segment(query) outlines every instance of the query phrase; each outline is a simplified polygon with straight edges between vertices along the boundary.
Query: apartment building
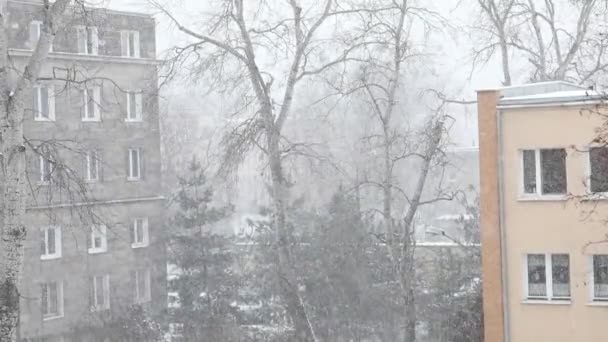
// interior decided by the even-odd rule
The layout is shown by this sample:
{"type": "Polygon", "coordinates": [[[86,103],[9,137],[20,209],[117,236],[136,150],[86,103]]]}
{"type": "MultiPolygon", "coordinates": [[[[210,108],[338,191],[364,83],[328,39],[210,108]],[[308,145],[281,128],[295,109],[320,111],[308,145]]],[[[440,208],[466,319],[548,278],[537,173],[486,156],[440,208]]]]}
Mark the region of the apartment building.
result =
{"type": "Polygon", "coordinates": [[[606,223],[608,183],[608,146],[597,142],[598,129],[606,123],[605,95],[563,82],[546,82],[478,91],[478,105],[480,148],[482,266],[485,326],[485,342],[583,341],[595,342],[608,341],[608,331],[603,324],[608,320],[608,228],[606,223]]]}
{"type": "MultiPolygon", "coordinates": [[[[155,315],[166,306],[166,264],[161,241],[164,203],[161,194],[160,149],[154,19],[148,15],[77,6],[68,8],[65,27],[57,35],[37,83],[31,90],[31,108],[27,108],[24,129],[28,147],[28,186],[32,194],[28,203],[26,226],[28,230],[21,288],[19,340],[24,341],[116,341],[125,339],[113,336],[134,317],[134,312],[155,315]]],[[[3,7],[8,14],[10,31],[10,55],[17,70],[22,70],[39,37],[43,15],[43,1],[4,0],[3,7]]]]}

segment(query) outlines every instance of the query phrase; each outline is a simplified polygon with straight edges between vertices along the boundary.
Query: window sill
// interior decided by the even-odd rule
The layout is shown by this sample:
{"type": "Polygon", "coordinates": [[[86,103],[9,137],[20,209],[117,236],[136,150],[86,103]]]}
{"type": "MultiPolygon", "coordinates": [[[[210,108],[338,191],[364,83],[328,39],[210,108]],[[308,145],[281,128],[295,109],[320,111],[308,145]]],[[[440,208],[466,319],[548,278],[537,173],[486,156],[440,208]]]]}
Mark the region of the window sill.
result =
{"type": "Polygon", "coordinates": [[[39,186],[48,186],[50,185],[50,181],[38,181],[37,184],[39,186]]]}
{"type": "Polygon", "coordinates": [[[132,182],[141,181],[142,179],[138,177],[139,178],[131,177],[127,177],[127,181],[132,182]]]}
{"type": "Polygon", "coordinates": [[[599,201],[608,200],[608,192],[598,192],[596,193],[588,192],[583,195],[582,201],[599,201]]]}
{"type": "Polygon", "coordinates": [[[91,312],[100,312],[107,311],[111,308],[108,306],[104,306],[102,307],[91,307],[91,312]]]}
{"type": "Polygon", "coordinates": [[[60,319],[64,317],[64,315],[62,314],[54,316],[43,317],[43,321],[50,321],[60,319]]]}
{"type": "Polygon", "coordinates": [[[101,119],[99,118],[92,119],[88,119],[82,118],[81,121],[84,122],[101,122],[101,119]]]}
{"type": "Polygon", "coordinates": [[[136,249],[145,248],[149,246],[149,244],[145,244],[141,243],[143,244],[131,244],[131,248],[134,249],[136,249]]]}
{"type": "Polygon", "coordinates": [[[568,195],[520,195],[517,200],[521,202],[542,202],[565,201],[568,199],[568,195]]]}
{"type": "Polygon", "coordinates": [[[61,257],[61,255],[41,255],[39,259],[44,261],[47,260],[51,260],[60,259],[61,257]]]}
{"type": "Polygon", "coordinates": [[[125,122],[128,123],[141,123],[144,121],[141,119],[125,119],[125,122]]]}
{"type": "Polygon", "coordinates": [[[588,306],[597,307],[608,307],[608,300],[594,300],[590,302],[589,301],[586,305],[588,306]]]}
{"type": "Polygon", "coordinates": [[[107,253],[107,249],[88,249],[88,254],[98,254],[107,253]]]}
{"type": "Polygon", "coordinates": [[[94,184],[99,183],[99,180],[97,179],[88,179],[84,180],[86,182],[84,183],[90,184],[94,184]]]}
{"type": "Polygon", "coordinates": [[[34,118],[34,121],[39,122],[55,122],[55,119],[47,118],[34,118]]]}
{"type": "Polygon", "coordinates": [[[536,304],[545,305],[570,305],[572,300],[568,299],[558,300],[552,299],[554,300],[545,299],[547,300],[537,299],[524,299],[521,304],[534,305],[538,305],[536,304]]]}

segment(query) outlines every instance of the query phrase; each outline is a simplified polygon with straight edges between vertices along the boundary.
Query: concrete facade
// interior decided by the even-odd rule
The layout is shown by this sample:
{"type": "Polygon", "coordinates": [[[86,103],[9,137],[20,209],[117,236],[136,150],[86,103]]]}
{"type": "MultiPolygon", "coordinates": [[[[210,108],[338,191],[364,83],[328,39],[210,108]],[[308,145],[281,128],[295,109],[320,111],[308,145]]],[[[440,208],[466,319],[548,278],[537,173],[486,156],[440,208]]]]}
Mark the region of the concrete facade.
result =
{"type": "MultiPolygon", "coordinates": [[[[485,341],[490,342],[576,341],[595,342],[608,340],[608,333],[602,324],[608,319],[605,300],[594,294],[594,282],[602,277],[600,268],[594,268],[593,257],[608,255],[607,228],[605,221],[606,203],[604,194],[592,193],[589,187],[590,171],[590,148],[596,146],[597,129],[606,123],[601,114],[606,112],[604,97],[600,94],[561,82],[550,82],[478,92],[481,174],[481,210],[484,295],[485,341]],[[562,194],[542,193],[546,190],[525,190],[523,151],[540,151],[550,149],[563,149],[566,186],[562,194]],[[567,256],[568,264],[566,270],[553,268],[553,255],[567,256]],[[529,259],[531,255],[546,255],[539,274],[529,259]],[[530,284],[540,281],[541,294],[535,294],[530,284]]],[[[540,168],[536,175],[543,175],[545,169],[540,152],[536,152],[540,168]]],[[[544,186],[545,176],[537,177],[534,188],[544,186]]]]}
{"type": "MultiPolygon", "coordinates": [[[[66,28],[58,34],[40,76],[40,85],[53,90],[54,120],[37,120],[34,108],[26,108],[25,135],[31,144],[28,153],[28,175],[32,195],[28,203],[27,219],[28,235],[25,247],[25,259],[20,291],[22,297],[19,335],[20,341],[113,341],[117,339],[106,334],[102,339],[96,331],[104,323],[126,316],[132,305],[137,304],[151,316],[158,314],[166,307],[166,261],[163,242],[164,202],[161,192],[160,136],[157,86],[157,63],[155,59],[155,22],[151,16],[101,9],[68,8],[66,28]],[[53,317],[43,317],[43,285],[55,282],[62,285],[61,312],[53,317]],[[45,227],[60,227],[59,243],[62,255],[47,260],[41,257],[45,227]],[[97,53],[78,53],[78,27],[96,28],[97,53]],[[107,277],[107,284],[102,290],[109,305],[99,310],[92,310],[93,275],[107,277]],[[98,118],[88,121],[84,120],[83,90],[99,89],[99,96],[94,102],[98,109],[98,118]],[[137,32],[139,53],[125,57],[121,38],[122,31],[137,32]],[[93,227],[105,227],[105,252],[90,252],[93,227]],[[48,182],[41,182],[40,153],[48,153],[55,163],[48,182]],[[86,154],[95,151],[98,163],[96,180],[87,181],[86,154]],[[128,92],[137,93],[140,118],[128,121],[128,92]],[[139,150],[138,177],[130,177],[129,148],[139,150]],[[142,273],[144,295],[142,300],[136,300],[134,270],[142,273]],[[133,224],[142,226],[142,244],[134,242],[133,224]]],[[[23,66],[34,45],[31,40],[31,23],[42,19],[41,1],[13,1],[6,3],[9,16],[11,56],[18,67],[23,66]]]]}

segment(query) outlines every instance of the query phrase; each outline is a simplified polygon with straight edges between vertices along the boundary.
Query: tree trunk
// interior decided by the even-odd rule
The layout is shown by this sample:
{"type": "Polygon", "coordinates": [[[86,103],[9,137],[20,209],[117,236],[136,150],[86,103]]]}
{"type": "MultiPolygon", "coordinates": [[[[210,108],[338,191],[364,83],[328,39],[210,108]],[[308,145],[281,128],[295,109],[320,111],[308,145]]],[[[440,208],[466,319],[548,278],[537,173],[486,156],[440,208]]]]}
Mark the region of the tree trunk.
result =
{"type": "Polygon", "coordinates": [[[11,97],[7,94],[2,94],[2,108],[3,126],[0,130],[0,137],[4,186],[1,200],[2,223],[0,235],[0,342],[7,342],[15,339],[19,314],[19,297],[18,288],[20,273],[23,262],[23,245],[26,235],[26,229],[23,223],[26,202],[25,173],[25,148],[23,140],[23,102],[22,95],[11,97]]]}
{"type": "Polygon", "coordinates": [[[287,310],[295,329],[295,341],[302,342],[314,342],[316,339],[312,326],[309,320],[302,300],[298,292],[298,281],[294,267],[290,247],[292,243],[293,235],[286,221],[286,212],[288,197],[288,190],[285,178],[283,173],[280,146],[280,133],[274,123],[272,115],[270,115],[270,106],[267,110],[266,121],[268,138],[267,138],[269,165],[271,173],[274,210],[274,226],[277,245],[278,249],[277,272],[282,297],[286,304],[287,310]]]}

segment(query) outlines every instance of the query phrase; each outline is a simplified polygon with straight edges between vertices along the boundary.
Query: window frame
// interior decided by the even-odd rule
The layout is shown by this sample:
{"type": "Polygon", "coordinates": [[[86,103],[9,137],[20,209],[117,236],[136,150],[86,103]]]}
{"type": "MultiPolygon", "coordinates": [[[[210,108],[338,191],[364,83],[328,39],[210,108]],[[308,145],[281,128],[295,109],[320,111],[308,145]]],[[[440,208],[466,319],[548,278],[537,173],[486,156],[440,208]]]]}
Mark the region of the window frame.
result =
{"type": "MultiPolygon", "coordinates": [[[[65,317],[64,316],[64,285],[63,281],[55,281],[51,280],[53,281],[48,281],[41,283],[41,287],[46,287],[51,284],[55,283],[57,287],[57,314],[44,314],[45,308],[43,307],[44,297],[46,294],[48,297],[48,288],[45,293],[41,293],[40,301],[41,313],[43,321],[46,321],[65,317]]],[[[49,302],[47,297],[46,299],[47,307],[49,302]]]]}
{"type": "Polygon", "coordinates": [[[608,305],[608,296],[604,297],[595,297],[595,279],[594,260],[594,256],[607,256],[608,258],[608,253],[598,253],[589,255],[588,260],[589,270],[588,274],[589,294],[590,304],[608,305]]]}
{"type": "Polygon", "coordinates": [[[34,116],[34,121],[49,122],[53,122],[56,120],[55,115],[56,110],[55,105],[55,95],[54,86],[49,84],[50,85],[40,84],[35,84],[32,88],[32,96],[36,96],[37,108],[33,108],[34,116]],[[41,116],[40,108],[42,107],[42,88],[45,88],[47,91],[47,102],[48,118],[41,116]]]}
{"type": "Polygon", "coordinates": [[[45,157],[44,155],[40,154],[38,156],[38,168],[39,174],[38,185],[49,185],[52,181],[52,175],[54,171],[54,167],[53,160],[49,157],[45,157]],[[45,166],[48,162],[48,167],[49,171],[48,174],[45,171],[45,166]],[[48,175],[48,179],[49,180],[45,179],[47,175],[48,175]]]}
{"type": "Polygon", "coordinates": [[[83,109],[81,120],[83,122],[101,122],[101,86],[92,86],[94,87],[81,89],[82,93],[81,93],[83,102],[82,104],[83,106],[82,111],[83,109]],[[89,93],[91,90],[93,93],[93,115],[91,118],[89,115],[89,105],[88,107],[89,93]]]}
{"type": "Polygon", "coordinates": [[[591,144],[586,146],[585,147],[586,161],[585,168],[586,166],[585,173],[585,190],[587,194],[586,199],[596,200],[600,199],[604,199],[608,198],[608,191],[600,192],[593,192],[591,188],[592,167],[591,162],[591,149],[596,148],[604,148],[608,149],[608,145],[600,144],[591,144]]]}
{"type": "Polygon", "coordinates": [[[85,157],[85,181],[89,183],[95,183],[100,181],[100,169],[99,165],[100,161],[99,155],[99,151],[95,150],[87,150],[85,157]],[[95,178],[91,177],[91,163],[94,158],[95,162],[95,178]]]}
{"type": "Polygon", "coordinates": [[[128,58],[140,58],[141,45],[140,32],[136,30],[121,30],[121,56],[128,58]],[[131,37],[133,40],[133,50],[132,52],[131,45],[131,37]]]}
{"type": "Polygon", "coordinates": [[[141,89],[136,91],[132,91],[126,92],[126,111],[127,115],[125,119],[126,122],[143,122],[143,97],[141,89]],[[133,117],[131,111],[131,94],[135,102],[135,114],[133,117]]]}
{"type": "Polygon", "coordinates": [[[572,280],[571,259],[569,253],[538,253],[530,252],[524,254],[523,259],[523,297],[524,302],[553,303],[560,303],[569,304],[572,298],[572,280]],[[545,264],[545,282],[546,296],[530,296],[529,291],[529,273],[528,256],[531,255],[543,255],[545,264]],[[568,255],[568,261],[569,283],[568,281],[570,296],[554,296],[553,291],[553,265],[552,256],[556,255],[568,255]]]}
{"type": "MultiPolygon", "coordinates": [[[[31,30],[33,25],[37,26],[36,27],[36,41],[31,41],[32,35],[30,31],[29,33],[28,31],[30,40],[29,42],[31,46],[30,47],[32,51],[36,48],[37,44],[40,39],[42,31],[43,21],[39,20],[31,20],[27,30],[31,30]]],[[[53,42],[51,42],[49,48],[49,52],[53,52],[53,42]]]]}
{"type": "Polygon", "coordinates": [[[91,296],[92,295],[90,306],[91,312],[96,312],[108,310],[110,309],[110,279],[109,274],[104,274],[102,275],[95,275],[91,278],[92,282],[90,285],[92,287],[91,292],[92,290],[91,296]],[[102,289],[101,289],[104,302],[101,306],[97,301],[98,290],[97,285],[97,279],[102,277],[102,289]]]}
{"type": "Polygon", "coordinates": [[[137,181],[142,180],[142,148],[134,147],[129,147],[128,150],[128,165],[127,180],[130,181],[137,181]],[[132,172],[133,170],[133,164],[132,151],[137,151],[137,176],[133,176],[132,172]]]}
{"type": "Polygon", "coordinates": [[[131,220],[130,227],[131,233],[133,237],[133,241],[131,241],[131,248],[134,249],[140,248],[144,248],[149,246],[149,221],[148,217],[136,217],[131,220]],[[136,224],[140,219],[142,223],[142,233],[141,242],[139,241],[138,236],[136,224]]]}
{"type": "Polygon", "coordinates": [[[99,55],[99,43],[98,28],[94,26],[88,26],[80,25],[76,26],[77,34],[77,46],[78,54],[95,56],[99,55]],[[91,38],[91,44],[89,45],[89,34],[90,32],[91,38]],[[89,46],[92,48],[89,52],[89,46]],[[81,43],[81,38],[83,40],[81,43]]]}
{"type": "Polygon", "coordinates": [[[44,254],[41,250],[40,260],[51,260],[58,259],[62,257],[62,230],[60,226],[54,226],[46,226],[41,228],[41,230],[44,234],[44,239],[42,243],[44,244],[44,254]],[[55,245],[55,253],[49,253],[49,237],[48,237],[50,228],[54,230],[55,237],[54,241],[55,245]]]}
{"type": "Polygon", "coordinates": [[[88,254],[96,254],[105,253],[108,251],[107,238],[107,226],[102,224],[100,225],[95,225],[91,226],[90,232],[88,235],[90,246],[88,249],[88,254]],[[97,247],[95,245],[95,240],[98,236],[101,240],[101,246],[97,247]]]}
{"type": "Polygon", "coordinates": [[[136,269],[132,272],[134,272],[134,276],[135,284],[133,284],[135,287],[135,295],[134,302],[138,304],[146,303],[151,301],[151,272],[149,268],[143,269],[136,269]],[[139,291],[140,277],[141,273],[145,274],[144,275],[144,284],[145,292],[143,296],[139,291]]]}
{"type": "Polygon", "coordinates": [[[522,201],[531,200],[543,200],[558,201],[567,200],[568,196],[568,189],[567,154],[567,148],[560,146],[554,147],[532,148],[520,148],[518,151],[519,165],[520,163],[518,176],[519,182],[518,191],[519,195],[518,200],[522,201]],[[566,156],[564,161],[566,169],[566,188],[564,194],[543,194],[542,189],[543,184],[542,181],[542,168],[541,151],[546,150],[553,150],[555,149],[562,149],[566,152],[566,156]],[[525,179],[524,174],[525,170],[524,159],[524,151],[534,151],[535,161],[535,171],[536,191],[533,193],[527,193],[525,190],[525,179]]]}

